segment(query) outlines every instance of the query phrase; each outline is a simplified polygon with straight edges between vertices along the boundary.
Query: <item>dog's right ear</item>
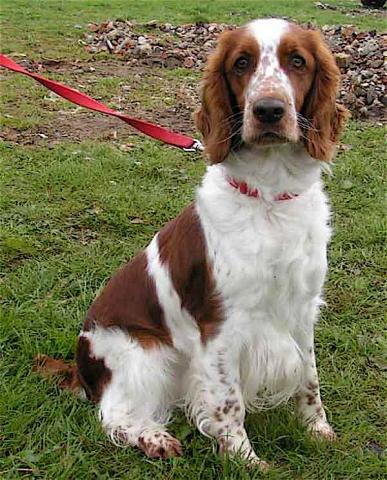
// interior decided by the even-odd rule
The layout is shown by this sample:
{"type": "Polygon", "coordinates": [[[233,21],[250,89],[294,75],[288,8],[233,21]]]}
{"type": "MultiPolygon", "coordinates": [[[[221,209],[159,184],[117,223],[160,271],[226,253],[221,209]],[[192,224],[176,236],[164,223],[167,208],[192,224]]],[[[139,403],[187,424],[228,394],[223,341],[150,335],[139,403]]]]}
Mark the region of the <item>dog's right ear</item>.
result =
{"type": "Polygon", "coordinates": [[[224,64],[228,48],[228,39],[232,32],[225,32],[220,36],[216,50],[209,58],[205,70],[201,94],[201,106],[195,115],[195,122],[198,129],[203,136],[206,153],[211,164],[220,163],[226,158],[231,148],[232,126],[231,120],[232,116],[232,109],[229,96],[224,64]]]}

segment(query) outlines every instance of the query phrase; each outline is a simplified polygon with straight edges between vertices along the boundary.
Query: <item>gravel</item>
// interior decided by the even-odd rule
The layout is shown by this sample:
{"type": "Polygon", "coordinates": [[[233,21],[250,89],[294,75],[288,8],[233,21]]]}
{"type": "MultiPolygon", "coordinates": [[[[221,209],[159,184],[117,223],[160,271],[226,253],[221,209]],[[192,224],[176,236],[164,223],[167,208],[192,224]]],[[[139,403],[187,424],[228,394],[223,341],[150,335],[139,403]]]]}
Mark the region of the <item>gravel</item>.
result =
{"type": "MultiPolygon", "coordinates": [[[[208,54],[214,49],[217,37],[222,31],[237,28],[233,25],[205,23],[175,25],[153,21],[143,24],[130,21],[116,20],[89,25],[82,41],[87,51],[92,54],[104,52],[119,56],[130,65],[169,68],[182,67],[195,70],[203,70],[208,54]]],[[[342,83],[339,100],[347,106],[355,118],[385,120],[387,99],[385,86],[387,82],[386,68],[387,56],[387,35],[381,35],[374,31],[362,32],[351,26],[340,27],[324,26],[322,32],[333,52],[342,73],[342,83]]],[[[311,25],[304,25],[309,28],[315,28],[311,25]]]]}

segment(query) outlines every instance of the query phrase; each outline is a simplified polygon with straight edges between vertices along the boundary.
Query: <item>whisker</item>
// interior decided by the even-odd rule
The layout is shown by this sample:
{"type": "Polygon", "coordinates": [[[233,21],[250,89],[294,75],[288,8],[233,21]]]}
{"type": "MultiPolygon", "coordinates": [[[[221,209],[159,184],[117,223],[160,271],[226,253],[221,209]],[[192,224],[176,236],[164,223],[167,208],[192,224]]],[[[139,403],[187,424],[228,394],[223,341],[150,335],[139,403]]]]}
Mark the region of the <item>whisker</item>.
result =
{"type": "Polygon", "coordinates": [[[301,114],[299,113],[297,113],[297,118],[299,126],[304,129],[308,131],[320,132],[319,131],[321,130],[315,128],[308,119],[301,114]]]}

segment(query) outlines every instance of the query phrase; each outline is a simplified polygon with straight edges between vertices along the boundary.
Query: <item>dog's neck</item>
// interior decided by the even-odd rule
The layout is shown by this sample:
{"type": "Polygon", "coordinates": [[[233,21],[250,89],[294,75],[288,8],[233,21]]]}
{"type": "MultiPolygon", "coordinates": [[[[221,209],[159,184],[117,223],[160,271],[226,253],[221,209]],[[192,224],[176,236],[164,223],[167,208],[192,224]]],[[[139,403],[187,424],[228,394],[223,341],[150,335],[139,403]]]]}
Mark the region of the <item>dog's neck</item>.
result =
{"type": "Polygon", "coordinates": [[[218,170],[221,175],[247,184],[251,188],[257,188],[264,198],[273,198],[286,192],[301,194],[307,190],[320,179],[322,166],[320,162],[310,157],[302,146],[291,144],[286,144],[267,147],[251,148],[244,147],[237,152],[231,152],[223,163],[209,168],[209,170],[214,168],[218,170]]]}

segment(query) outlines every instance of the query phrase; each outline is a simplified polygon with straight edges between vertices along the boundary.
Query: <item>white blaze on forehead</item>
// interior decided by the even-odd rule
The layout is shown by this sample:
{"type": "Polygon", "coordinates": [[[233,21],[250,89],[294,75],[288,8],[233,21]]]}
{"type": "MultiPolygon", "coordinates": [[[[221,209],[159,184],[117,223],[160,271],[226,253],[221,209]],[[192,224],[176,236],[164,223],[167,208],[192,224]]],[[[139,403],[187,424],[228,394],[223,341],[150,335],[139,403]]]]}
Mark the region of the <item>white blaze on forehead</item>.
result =
{"type": "Polygon", "coordinates": [[[265,90],[281,90],[287,95],[289,103],[293,103],[293,91],[289,80],[287,76],[280,66],[278,55],[278,47],[283,37],[289,30],[289,23],[281,19],[263,19],[253,21],[247,25],[248,30],[256,40],[259,46],[260,52],[260,56],[259,63],[247,90],[247,100],[265,90]]]}
{"type": "Polygon", "coordinates": [[[246,29],[255,40],[259,47],[259,61],[246,89],[245,96],[245,102],[242,135],[243,140],[248,142],[253,141],[259,131],[254,111],[254,107],[258,101],[266,97],[273,97],[283,101],[285,106],[285,113],[278,128],[282,129],[281,133],[286,137],[294,141],[298,141],[299,135],[297,120],[297,115],[295,105],[295,93],[286,71],[281,67],[280,60],[278,53],[279,47],[284,37],[290,31],[290,25],[287,21],[280,19],[263,19],[253,21],[246,25],[246,29]]]}
{"type": "Polygon", "coordinates": [[[256,39],[257,40],[262,51],[269,50],[275,53],[277,49],[280,42],[281,38],[286,32],[289,28],[289,24],[287,21],[280,19],[261,19],[250,22],[247,27],[256,39]]]}

